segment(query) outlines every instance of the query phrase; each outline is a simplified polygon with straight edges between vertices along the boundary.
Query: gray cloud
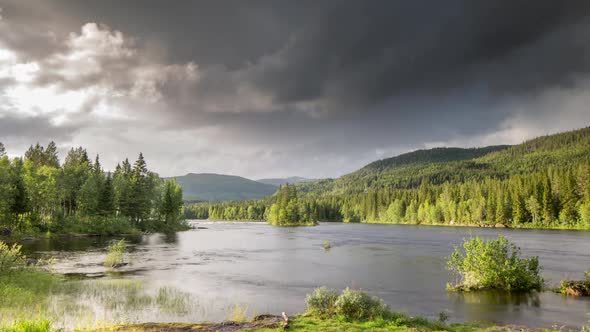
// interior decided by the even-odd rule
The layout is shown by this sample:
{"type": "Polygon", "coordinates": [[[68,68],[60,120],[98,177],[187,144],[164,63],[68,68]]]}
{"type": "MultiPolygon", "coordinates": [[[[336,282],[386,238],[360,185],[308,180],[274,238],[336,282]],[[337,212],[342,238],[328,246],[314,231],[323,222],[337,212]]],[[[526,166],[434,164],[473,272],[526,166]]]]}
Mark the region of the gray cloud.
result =
{"type": "Polygon", "coordinates": [[[0,122],[0,140],[13,140],[17,132],[10,128],[20,128],[19,140],[61,139],[63,145],[86,145],[112,163],[126,155],[133,156],[141,149],[161,174],[170,175],[192,171],[224,172],[255,177],[301,175],[314,177],[334,176],[351,171],[372,160],[418,148],[449,144],[464,146],[516,143],[536,135],[588,125],[590,114],[585,109],[590,67],[590,2],[579,0],[564,2],[531,0],[476,2],[466,0],[436,1],[253,1],[210,1],[163,3],[159,1],[105,1],[89,3],[69,0],[47,2],[6,0],[0,23],[0,45],[10,53],[4,60],[0,53],[0,122]]]}

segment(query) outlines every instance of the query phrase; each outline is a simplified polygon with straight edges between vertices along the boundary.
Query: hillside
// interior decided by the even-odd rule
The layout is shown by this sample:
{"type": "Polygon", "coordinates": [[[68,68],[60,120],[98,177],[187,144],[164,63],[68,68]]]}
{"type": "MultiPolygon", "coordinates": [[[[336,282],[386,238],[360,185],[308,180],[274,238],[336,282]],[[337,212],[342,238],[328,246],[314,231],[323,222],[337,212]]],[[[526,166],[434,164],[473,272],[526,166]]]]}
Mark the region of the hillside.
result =
{"type": "Polygon", "coordinates": [[[276,195],[257,201],[191,207],[187,210],[200,218],[231,220],[265,220],[277,224],[309,223],[320,220],[358,222],[464,225],[539,228],[590,229],[590,127],[536,138],[514,146],[495,146],[475,149],[441,148],[421,150],[374,162],[359,170],[336,179],[326,179],[286,186],[276,195]]]}
{"type": "Polygon", "coordinates": [[[293,177],[281,178],[273,178],[259,179],[255,181],[267,184],[269,184],[279,187],[277,186],[283,185],[287,183],[292,184],[304,182],[314,181],[313,179],[303,178],[305,177],[291,176],[293,177]]]}
{"type": "Polygon", "coordinates": [[[175,177],[176,181],[183,189],[184,200],[213,201],[219,201],[242,200],[259,199],[271,195],[277,190],[276,186],[262,183],[237,176],[214,174],[198,174],[190,173],[186,175],[175,177]]]}
{"type": "Polygon", "coordinates": [[[303,192],[310,192],[321,195],[359,193],[375,189],[402,189],[417,188],[424,180],[434,185],[446,182],[464,182],[470,180],[481,180],[487,177],[502,179],[515,174],[528,173],[545,169],[549,167],[560,167],[590,160],[590,127],[582,129],[536,138],[514,146],[495,146],[468,149],[456,148],[436,148],[428,150],[420,150],[373,162],[355,172],[343,176],[334,180],[321,180],[298,184],[298,189],[303,192]]]}

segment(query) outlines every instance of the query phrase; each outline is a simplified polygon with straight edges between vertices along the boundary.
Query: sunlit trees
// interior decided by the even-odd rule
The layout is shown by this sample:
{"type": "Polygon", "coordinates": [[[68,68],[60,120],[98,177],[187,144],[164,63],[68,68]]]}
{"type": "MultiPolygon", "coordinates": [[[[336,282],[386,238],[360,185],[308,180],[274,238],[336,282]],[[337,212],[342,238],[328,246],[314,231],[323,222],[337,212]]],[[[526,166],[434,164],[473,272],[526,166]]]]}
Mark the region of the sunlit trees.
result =
{"type": "MultiPolygon", "coordinates": [[[[167,224],[176,223],[180,220],[183,201],[181,188],[175,184],[166,184],[154,173],[149,171],[141,153],[133,168],[127,160],[117,166],[113,174],[104,170],[97,155],[92,163],[83,147],[69,149],[62,166],[59,162],[56,143],[51,142],[46,148],[37,143],[26,151],[24,161],[20,158],[9,159],[5,154],[0,159],[0,224],[23,231],[27,229],[38,231],[55,230],[59,231],[66,224],[92,224],[96,222],[109,225],[109,219],[131,220],[140,228],[143,221],[150,220],[149,227],[157,229],[158,221],[163,221],[167,224]]],[[[110,231],[104,228],[97,231],[110,231]]]]}
{"type": "Polygon", "coordinates": [[[161,207],[160,209],[161,213],[164,217],[164,219],[167,224],[179,220],[183,204],[182,193],[182,188],[177,184],[175,180],[169,180],[165,182],[163,196],[161,202],[161,207]]]}

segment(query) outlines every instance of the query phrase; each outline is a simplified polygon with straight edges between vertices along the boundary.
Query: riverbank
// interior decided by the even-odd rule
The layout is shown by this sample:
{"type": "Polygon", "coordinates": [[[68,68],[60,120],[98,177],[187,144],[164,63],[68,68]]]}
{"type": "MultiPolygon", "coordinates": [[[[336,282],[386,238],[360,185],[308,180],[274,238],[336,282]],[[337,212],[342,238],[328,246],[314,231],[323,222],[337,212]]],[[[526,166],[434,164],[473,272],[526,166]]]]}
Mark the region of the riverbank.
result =
{"type": "Polygon", "coordinates": [[[120,237],[154,233],[168,233],[188,230],[192,228],[186,221],[183,221],[167,224],[163,222],[154,220],[146,220],[139,223],[133,222],[126,218],[80,218],[78,219],[69,219],[62,223],[54,225],[43,231],[37,229],[15,230],[5,227],[0,227],[0,241],[11,242],[29,241],[43,239],[59,239],[110,236],[120,237]]]}
{"type": "Polygon", "coordinates": [[[456,227],[479,228],[515,229],[545,230],[560,230],[583,231],[590,231],[590,226],[574,225],[569,226],[563,225],[557,225],[553,226],[537,224],[525,224],[513,225],[508,223],[482,224],[446,223],[397,223],[378,221],[366,221],[364,222],[358,222],[365,224],[394,225],[426,226],[441,227],[456,227]]]}
{"type": "MultiPolygon", "coordinates": [[[[386,320],[382,319],[362,322],[348,321],[336,318],[325,319],[308,314],[303,314],[289,318],[289,323],[287,327],[283,327],[284,321],[281,316],[269,315],[260,315],[255,317],[250,321],[231,321],[196,323],[149,323],[117,325],[92,329],[81,329],[81,331],[94,332],[182,332],[190,331],[211,332],[231,332],[246,331],[269,332],[289,331],[308,332],[387,332],[396,331],[400,332],[411,331],[418,331],[481,332],[504,331],[508,332],[516,329],[524,331],[534,331],[525,327],[497,326],[472,323],[462,323],[446,324],[439,322],[432,322],[420,317],[410,317],[399,315],[396,320],[386,320]]],[[[50,322],[43,320],[38,321],[21,321],[14,324],[15,328],[7,327],[5,331],[12,332],[20,332],[25,330],[16,327],[29,327],[26,331],[43,332],[53,332],[50,322]]],[[[545,329],[543,331],[548,332],[553,330],[545,329]]]]}
{"type": "MultiPolygon", "coordinates": [[[[365,221],[357,222],[335,221],[321,221],[328,223],[339,223],[362,224],[395,225],[423,226],[446,227],[488,228],[511,229],[551,230],[559,230],[582,231],[590,231],[590,225],[566,225],[558,224],[554,225],[534,224],[523,224],[513,225],[509,223],[481,224],[449,223],[409,223],[401,222],[397,223],[381,221],[365,221]]],[[[260,223],[267,223],[271,225],[280,227],[315,226],[319,224],[318,222],[306,223],[293,223],[281,225],[276,225],[264,220],[224,220],[200,219],[197,221],[218,222],[237,222],[260,223]]]]}

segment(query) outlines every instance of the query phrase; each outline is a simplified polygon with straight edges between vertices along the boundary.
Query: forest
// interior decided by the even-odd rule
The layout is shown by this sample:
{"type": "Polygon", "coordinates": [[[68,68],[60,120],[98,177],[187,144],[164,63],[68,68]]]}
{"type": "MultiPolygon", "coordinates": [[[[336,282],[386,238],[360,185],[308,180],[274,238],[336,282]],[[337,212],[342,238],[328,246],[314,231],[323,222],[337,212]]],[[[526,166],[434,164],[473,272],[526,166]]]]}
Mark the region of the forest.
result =
{"type": "Polygon", "coordinates": [[[491,147],[464,153],[458,153],[456,149],[444,149],[422,150],[415,152],[416,156],[405,155],[380,161],[353,173],[334,180],[323,180],[281,187],[276,194],[263,200],[225,203],[200,203],[185,207],[185,217],[218,220],[243,220],[266,221],[275,224],[299,222],[324,221],[466,225],[544,228],[567,228],[590,229],[590,127],[575,131],[542,137],[511,147],[491,147]]]}
{"type": "Polygon", "coordinates": [[[70,149],[63,163],[58,159],[57,146],[53,141],[45,147],[39,144],[30,147],[23,157],[10,158],[6,155],[4,145],[0,142],[0,223],[6,230],[29,234],[50,233],[72,233],[117,234],[141,231],[155,231],[182,228],[182,207],[183,203],[182,190],[173,180],[163,181],[156,173],[149,171],[142,153],[132,165],[127,158],[115,167],[114,172],[105,172],[97,155],[94,161],[89,158],[86,150],[81,147],[70,149]]]}

